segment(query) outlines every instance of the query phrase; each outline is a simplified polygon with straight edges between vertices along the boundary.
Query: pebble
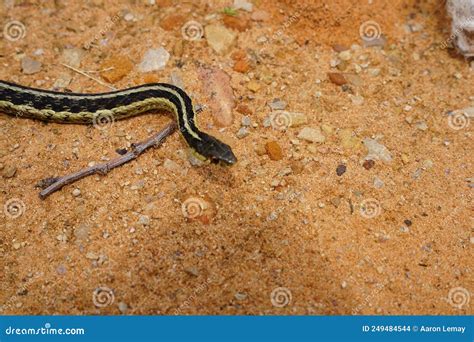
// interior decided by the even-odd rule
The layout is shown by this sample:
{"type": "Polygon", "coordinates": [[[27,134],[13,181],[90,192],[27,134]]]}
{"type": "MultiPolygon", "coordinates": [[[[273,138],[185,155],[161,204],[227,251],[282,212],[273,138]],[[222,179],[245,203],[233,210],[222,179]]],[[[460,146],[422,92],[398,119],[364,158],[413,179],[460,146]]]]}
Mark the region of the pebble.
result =
{"type": "Polygon", "coordinates": [[[128,57],[123,55],[114,55],[107,59],[101,64],[100,69],[102,70],[100,74],[102,78],[106,80],[107,82],[114,83],[122,79],[131,71],[133,67],[132,63],[128,57]]]}
{"type": "Polygon", "coordinates": [[[270,141],[265,144],[265,149],[267,154],[271,160],[277,161],[282,159],[283,157],[283,152],[278,142],[274,141],[270,141]]]}
{"type": "Polygon", "coordinates": [[[270,15],[266,11],[262,10],[258,10],[254,12],[253,12],[251,16],[251,19],[255,21],[267,21],[270,19],[270,15]]]}
{"type": "Polygon", "coordinates": [[[378,68],[369,68],[367,71],[368,75],[372,77],[377,77],[380,73],[380,69],[378,68]]]}
{"type": "Polygon", "coordinates": [[[245,300],[247,298],[247,294],[238,292],[239,293],[237,293],[233,296],[238,300],[245,300]]]}
{"type": "Polygon", "coordinates": [[[38,61],[34,60],[29,57],[25,56],[27,57],[22,58],[21,63],[22,72],[28,75],[36,73],[40,71],[42,66],[42,63],[38,61]]]}
{"type": "Polygon", "coordinates": [[[328,75],[330,81],[334,84],[339,85],[343,85],[347,83],[347,81],[343,74],[341,73],[330,72],[326,74],[328,75]]]}
{"type": "Polygon", "coordinates": [[[190,267],[188,267],[184,269],[185,272],[190,275],[195,276],[199,276],[199,270],[194,266],[190,267]]]}
{"type": "Polygon", "coordinates": [[[378,189],[380,189],[384,186],[384,182],[380,178],[376,177],[374,179],[374,187],[378,189]]]}
{"type": "Polygon", "coordinates": [[[250,127],[252,123],[251,119],[248,115],[244,115],[246,116],[243,116],[241,122],[242,126],[246,127],[250,127]]]}
{"type": "Polygon", "coordinates": [[[255,80],[251,80],[247,85],[247,88],[253,92],[257,92],[261,89],[261,85],[256,81],[255,80]]]}
{"type": "Polygon", "coordinates": [[[10,165],[5,167],[4,168],[2,172],[2,176],[5,178],[13,178],[15,175],[17,171],[17,168],[13,166],[10,165]]]}
{"type": "Polygon", "coordinates": [[[314,143],[321,143],[325,142],[326,138],[322,133],[320,128],[316,128],[304,127],[299,133],[297,137],[300,139],[308,141],[314,143]]]}
{"type": "Polygon", "coordinates": [[[234,118],[233,113],[233,109],[235,105],[234,93],[230,83],[231,77],[222,70],[218,68],[206,68],[204,67],[199,69],[199,76],[203,83],[203,88],[209,98],[209,105],[215,124],[222,127],[226,127],[232,125],[234,118]]]}
{"type": "Polygon", "coordinates": [[[339,165],[338,165],[336,169],[336,173],[338,176],[342,176],[346,171],[346,165],[342,164],[341,164],[339,165]]]}
{"type": "Polygon", "coordinates": [[[75,197],[77,197],[81,195],[81,193],[80,189],[77,188],[72,191],[72,195],[75,197]]]}
{"type": "Polygon", "coordinates": [[[119,302],[118,305],[119,310],[122,314],[126,314],[128,310],[128,306],[127,304],[123,302],[119,302]]]}
{"type": "Polygon", "coordinates": [[[364,98],[362,96],[356,95],[355,96],[351,96],[351,100],[354,105],[362,105],[364,102],[364,98]]]}
{"type": "Polygon", "coordinates": [[[238,139],[242,139],[249,135],[250,133],[248,129],[249,128],[243,127],[242,126],[236,134],[236,136],[238,139]]]}
{"type": "Polygon", "coordinates": [[[347,282],[346,281],[342,281],[341,284],[341,288],[343,289],[347,288],[347,282]]]}
{"type": "Polygon", "coordinates": [[[428,125],[423,121],[419,121],[421,122],[417,122],[415,125],[416,128],[422,131],[426,131],[428,129],[428,125]]]}
{"type": "Polygon", "coordinates": [[[368,138],[364,138],[363,142],[368,151],[368,155],[364,158],[367,159],[371,159],[380,160],[384,162],[390,162],[392,161],[392,157],[390,152],[389,151],[385,146],[374,139],[368,138]]]}
{"type": "Polygon", "coordinates": [[[236,9],[240,9],[244,10],[248,12],[252,12],[253,8],[253,4],[252,3],[247,1],[248,0],[234,0],[233,7],[236,9]]]}
{"type": "Polygon", "coordinates": [[[366,170],[370,170],[375,164],[375,161],[371,159],[368,159],[364,161],[363,166],[366,170]]]}
{"type": "Polygon", "coordinates": [[[164,164],[163,162],[163,167],[168,170],[171,171],[176,172],[181,170],[181,168],[178,164],[173,161],[169,159],[165,159],[164,164]]]}
{"type": "Polygon", "coordinates": [[[53,88],[56,89],[63,89],[67,88],[72,80],[72,76],[71,75],[66,73],[62,73],[55,81],[53,85],[53,88]]]}
{"type": "Polygon", "coordinates": [[[71,48],[67,49],[64,49],[61,56],[62,61],[66,64],[75,68],[79,68],[81,64],[81,61],[85,51],[83,49],[79,48],[71,48]]]}
{"type": "Polygon", "coordinates": [[[287,104],[286,102],[279,99],[280,98],[275,98],[270,102],[268,103],[269,107],[273,110],[282,110],[286,108],[287,104]]]}
{"type": "Polygon", "coordinates": [[[349,61],[352,57],[350,50],[343,50],[345,51],[341,51],[338,55],[339,59],[341,59],[343,61],[349,61]]]}
{"type": "Polygon", "coordinates": [[[205,27],[205,34],[207,41],[209,45],[213,50],[219,54],[223,54],[227,53],[234,43],[236,38],[236,34],[232,31],[221,25],[212,24],[205,27]]]}
{"type": "Polygon", "coordinates": [[[143,225],[144,226],[148,226],[150,224],[150,220],[149,216],[145,215],[140,215],[138,220],[139,224],[143,225]]]}
{"type": "Polygon", "coordinates": [[[225,25],[226,26],[237,31],[242,32],[246,31],[250,26],[248,20],[242,17],[239,17],[226,15],[225,17],[224,15],[223,21],[225,25]]]}
{"type": "Polygon", "coordinates": [[[141,62],[138,66],[139,71],[144,73],[163,69],[166,65],[170,58],[170,55],[167,50],[162,47],[156,49],[149,49],[145,54],[141,62]]]}
{"type": "Polygon", "coordinates": [[[86,258],[91,260],[95,260],[99,259],[99,257],[96,253],[92,252],[88,252],[86,255],[86,258]]]}

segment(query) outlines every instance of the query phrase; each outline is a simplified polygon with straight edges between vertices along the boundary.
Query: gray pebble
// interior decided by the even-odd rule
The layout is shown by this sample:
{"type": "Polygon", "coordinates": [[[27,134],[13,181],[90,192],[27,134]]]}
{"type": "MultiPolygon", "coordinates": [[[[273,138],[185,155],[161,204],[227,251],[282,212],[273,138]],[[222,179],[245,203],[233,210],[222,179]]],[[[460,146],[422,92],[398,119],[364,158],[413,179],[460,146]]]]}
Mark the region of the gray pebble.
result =
{"type": "Polygon", "coordinates": [[[250,134],[249,130],[245,127],[241,127],[237,133],[236,135],[238,139],[240,139],[244,138],[250,134]]]}

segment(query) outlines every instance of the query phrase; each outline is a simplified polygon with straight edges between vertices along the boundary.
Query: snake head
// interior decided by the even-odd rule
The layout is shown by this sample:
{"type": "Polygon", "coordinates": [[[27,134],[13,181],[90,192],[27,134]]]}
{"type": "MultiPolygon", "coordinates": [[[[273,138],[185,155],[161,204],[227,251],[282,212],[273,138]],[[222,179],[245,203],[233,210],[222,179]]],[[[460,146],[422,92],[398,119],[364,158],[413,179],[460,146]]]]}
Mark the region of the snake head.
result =
{"type": "Polygon", "coordinates": [[[236,163],[237,159],[234,154],[230,146],[209,135],[202,133],[201,136],[202,140],[196,140],[193,145],[195,152],[199,155],[203,157],[202,159],[208,160],[214,163],[220,163],[226,165],[232,165],[236,163]]]}

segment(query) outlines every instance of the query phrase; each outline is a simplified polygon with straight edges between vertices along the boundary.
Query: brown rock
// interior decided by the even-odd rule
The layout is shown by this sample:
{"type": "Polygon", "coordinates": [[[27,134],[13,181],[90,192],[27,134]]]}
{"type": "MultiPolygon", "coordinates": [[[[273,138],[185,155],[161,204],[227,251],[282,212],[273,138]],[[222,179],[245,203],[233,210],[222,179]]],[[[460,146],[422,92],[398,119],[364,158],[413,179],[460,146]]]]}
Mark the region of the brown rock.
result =
{"type": "Polygon", "coordinates": [[[366,170],[370,170],[375,164],[375,161],[370,159],[364,161],[363,166],[366,170]]]}
{"type": "Polygon", "coordinates": [[[334,84],[339,85],[343,85],[347,83],[347,81],[342,73],[340,73],[331,72],[327,73],[328,76],[330,81],[334,84]]]}
{"type": "Polygon", "coordinates": [[[248,72],[250,69],[250,65],[247,59],[241,59],[243,60],[238,60],[234,65],[233,70],[237,72],[244,73],[248,72]]]}
{"type": "Polygon", "coordinates": [[[13,166],[6,166],[3,170],[2,174],[4,178],[12,178],[16,174],[17,168],[13,166]]]}
{"type": "Polygon", "coordinates": [[[205,67],[199,69],[199,76],[203,82],[203,87],[209,98],[209,104],[214,120],[215,124],[222,127],[226,127],[231,125],[233,121],[233,115],[232,111],[235,105],[234,94],[230,82],[230,77],[223,70],[216,68],[203,68],[205,67]]]}
{"type": "Polygon", "coordinates": [[[182,15],[178,14],[172,14],[168,16],[161,20],[160,25],[164,30],[168,31],[172,31],[179,28],[184,24],[185,20],[185,19],[182,15]]]}
{"type": "Polygon", "coordinates": [[[245,115],[249,115],[253,113],[252,112],[250,108],[247,105],[243,104],[239,104],[236,109],[237,111],[238,112],[245,115]]]}
{"type": "Polygon", "coordinates": [[[344,51],[349,50],[349,47],[345,45],[339,44],[334,44],[332,47],[335,52],[340,52],[344,51]]]}
{"type": "Polygon", "coordinates": [[[270,158],[272,160],[277,161],[282,159],[283,157],[283,152],[279,144],[275,141],[270,141],[265,144],[265,148],[266,152],[270,158]]]}
{"type": "Polygon", "coordinates": [[[132,69],[133,65],[129,58],[125,56],[121,55],[115,55],[105,60],[100,67],[101,71],[102,69],[101,75],[107,82],[114,83],[120,80],[126,76],[132,69]]]}
{"type": "Polygon", "coordinates": [[[250,27],[249,22],[249,21],[242,17],[238,17],[225,15],[223,19],[224,24],[229,28],[234,29],[240,32],[242,32],[246,30],[250,27]]]}

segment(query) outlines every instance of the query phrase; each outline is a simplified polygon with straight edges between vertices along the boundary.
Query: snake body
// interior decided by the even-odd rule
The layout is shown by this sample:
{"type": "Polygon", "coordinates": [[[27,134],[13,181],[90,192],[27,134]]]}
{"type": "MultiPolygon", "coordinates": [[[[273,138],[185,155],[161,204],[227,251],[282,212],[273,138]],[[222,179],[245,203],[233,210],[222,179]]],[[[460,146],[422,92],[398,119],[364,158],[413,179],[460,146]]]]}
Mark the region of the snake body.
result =
{"type": "Polygon", "coordinates": [[[35,119],[48,122],[52,122],[76,124],[90,124],[104,119],[119,120],[155,110],[165,110],[175,114],[179,130],[188,145],[200,159],[223,163],[229,165],[234,164],[237,160],[230,146],[199,130],[195,121],[196,117],[191,98],[181,88],[165,83],[152,83],[126,89],[104,93],[91,94],[55,92],[27,87],[4,81],[0,81],[0,111],[12,116],[35,119]]]}

